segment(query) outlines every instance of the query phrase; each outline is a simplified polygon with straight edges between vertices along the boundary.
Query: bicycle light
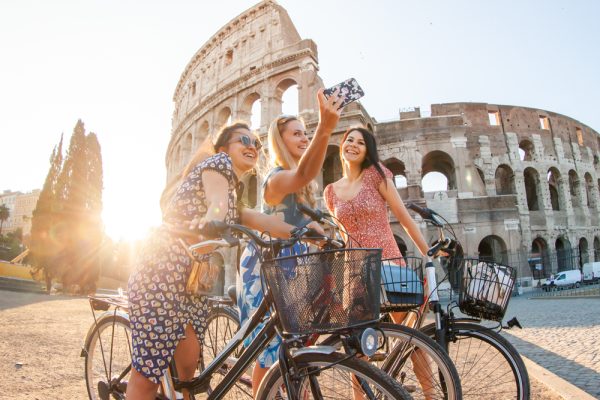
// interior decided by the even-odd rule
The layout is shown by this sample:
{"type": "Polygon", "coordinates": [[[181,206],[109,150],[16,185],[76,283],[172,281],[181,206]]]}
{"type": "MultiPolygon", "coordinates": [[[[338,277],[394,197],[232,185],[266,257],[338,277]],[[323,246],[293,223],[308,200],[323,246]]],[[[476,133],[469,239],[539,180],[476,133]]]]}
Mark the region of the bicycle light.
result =
{"type": "Polygon", "coordinates": [[[362,353],[368,357],[372,356],[377,351],[378,345],[378,334],[376,330],[372,328],[368,328],[363,331],[360,341],[362,353]]]}

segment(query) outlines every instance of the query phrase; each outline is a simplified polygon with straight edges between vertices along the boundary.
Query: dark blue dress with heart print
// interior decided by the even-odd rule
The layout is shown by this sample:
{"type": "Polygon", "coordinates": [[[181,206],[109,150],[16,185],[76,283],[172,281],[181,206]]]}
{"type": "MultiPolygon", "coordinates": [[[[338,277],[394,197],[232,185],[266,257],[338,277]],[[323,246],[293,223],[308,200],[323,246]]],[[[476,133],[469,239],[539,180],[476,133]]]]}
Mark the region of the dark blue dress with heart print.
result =
{"type": "MultiPolygon", "coordinates": [[[[128,290],[130,319],[132,332],[132,355],[133,367],[152,382],[157,383],[168,367],[178,343],[184,336],[186,324],[192,325],[199,340],[203,339],[208,309],[206,296],[194,296],[186,293],[185,288],[191,265],[191,260],[175,236],[164,225],[153,233],[144,245],[136,262],[136,268],[129,280],[128,290]]],[[[225,153],[218,153],[201,162],[187,175],[168,206],[164,216],[164,221],[171,225],[188,227],[189,221],[202,218],[207,212],[205,189],[202,180],[203,171],[211,170],[223,175],[228,180],[228,207],[225,223],[239,223],[239,218],[236,206],[237,200],[236,189],[238,181],[233,171],[230,157],[225,153]]]]}

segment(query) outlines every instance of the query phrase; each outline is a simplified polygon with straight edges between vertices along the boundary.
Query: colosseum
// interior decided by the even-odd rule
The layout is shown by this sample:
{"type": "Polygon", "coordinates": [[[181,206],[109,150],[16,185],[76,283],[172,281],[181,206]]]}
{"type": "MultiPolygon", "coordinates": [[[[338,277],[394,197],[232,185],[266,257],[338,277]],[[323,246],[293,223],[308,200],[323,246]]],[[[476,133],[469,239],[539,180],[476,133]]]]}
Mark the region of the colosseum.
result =
{"type": "MultiPolygon", "coordinates": [[[[473,103],[432,104],[430,113],[422,116],[419,108],[399,112],[398,119],[380,123],[357,101],[345,109],[336,132],[332,137],[319,185],[321,189],[341,176],[339,160],[339,143],[341,135],[348,126],[362,124],[373,130],[378,138],[381,160],[394,173],[398,190],[405,201],[425,205],[437,211],[450,222],[467,255],[485,257],[517,267],[519,281],[524,290],[538,284],[540,279],[558,271],[576,268],[589,261],[600,261],[600,178],[600,137],[597,132],[577,120],[549,111],[519,106],[473,103]],[[446,185],[433,192],[423,191],[423,179],[434,174],[446,185]]],[[[205,137],[230,120],[250,120],[253,112],[260,112],[259,134],[266,135],[269,122],[281,113],[284,93],[293,87],[298,93],[298,114],[304,118],[309,132],[314,131],[317,119],[316,91],[323,86],[319,71],[317,44],[311,40],[301,38],[285,9],[272,0],[266,0],[238,15],[219,30],[194,54],[182,73],[175,90],[171,138],[166,154],[167,181],[173,180],[205,137]]],[[[249,175],[244,178],[246,190],[244,196],[247,204],[260,208],[260,177],[249,175]]],[[[404,254],[415,254],[415,247],[391,214],[390,219],[399,247],[404,254]]],[[[226,266],[223,281],[225,288],[236,279],[231,255],[223,254],[223,261],[226,266]]],[[[436,233],[416,216],[427,239],[433,239],[436,233]]]]}

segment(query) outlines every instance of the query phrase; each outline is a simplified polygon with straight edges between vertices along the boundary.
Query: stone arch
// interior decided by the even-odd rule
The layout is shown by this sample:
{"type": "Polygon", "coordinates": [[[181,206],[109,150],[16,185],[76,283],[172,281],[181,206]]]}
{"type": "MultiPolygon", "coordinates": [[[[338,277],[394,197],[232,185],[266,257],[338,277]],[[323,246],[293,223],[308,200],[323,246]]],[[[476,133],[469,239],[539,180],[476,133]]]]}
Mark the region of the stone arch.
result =
{"type": "MultiPolygon", "coordinates": [[[[228,106],[223,106],[217,114],[216,119],[216,123],[215,125],[217,130],[219,130],[225,125],[230,122],[230,121],[232,117],[232,111],[230,107],[228,106]]],[[[212,133],[216,135],[217,132],[212,133]]]]}
{"type": "Polygon", "coordinates": [[[260,94],[256,92],[252,92],[245,97],[238,112],[238,118],[244,121],[249,123],[252,129],[258,129],[263,125],[262,121],[261,108],[260,110],[261,102],[261,98],[260,94]],[[254,114],[258,112],[258,116],[254,114]],[[257,101],[258,103],[258,110],[257,107],[257,101]]]}
{"type": "Polygon", "coordinates": [[[540,179],[538,171],[531,167],[527,167],[524,172],[524,179],[525,189],[527,200],[527,206],[530,211],[536,211],[541,209],[542,201],[541,193],[540,188],[540,179]]]}
{"type": "Polygon", "coordinates": [[[570,241],[565,237],[561,236],[556,239],[555,243],[558,271],[559,272],[573,269],[572,251],[570,241]]]}
{"type": "MultiPolygon", "coordinates": [[[[277,111],[276,115],[281,114],[284,106],[283,102],[284,94],[293,87],[298,85],[297,81],[293,78],[287,77],[278,82],[275,88],[275,99],[276,103],[277,111]]],[[[298,115],[299,113],[297,109],[294,110],[289,110],[285,113],[288,113],[294,115],[298,115]]],[[[299,96],[299,90],[298,92],[298,98],[299,96]]]]}
{"type": "Polygon", "coordinates": [[[511,167],[505,164],[503,164],[498,166],[495,173],[496,195],[505,195],[512,194],[516,193],[515,184],[515,179],[514,173],[511,167]]]}
{"type": "Polygon", "coordinates": [[[535,148],[533,144],[534,143],[527,139],[523,139],[519,144],[519,153],[521,161],[532,161],[536,158],[534,156],[535,154],[535,148]]]}
{"type": "Polygon", "coordinates": [[[343,176],[343,172],[342,165],[340,159],[340,148],[336,145],[329,145],[327,151],[325,160],[323,166],[323,188],[332,183],[338,180],[343,176]]]}
{"type": "Polygon", "coordinates": [[[194,150],[198,148],[203,141],[208,137],[209,133],[209,125],[208,121],[204,120],[204,121],[200,123],[198,128],[196,132],[196,136],[194,142],[195,149],[194,150]]]}
{"type": "Polygon", "coordinates": [[[403,257],[406,257],[407,255],[407,246],[403,239],[399,236],[398,235],[394,235],[394,238],[396,242],[397,246],[403,257]]]}
{"type": "Polygon", "coordinates": [[[585,237],[581,237],[579,241],[578,247],[579,259],[579,269],[583,268],[583,264],[589,262],[589,257],[588,242],[586,238],[585,237]]]}
{"type": "Polygon", "coordinates": [[[181,166],[184,167],[189,161],[191,159],[192,151],[193,136],[191,132],[190,132],[185,135],[184,140],[181,146],[181,155],[180,153],[181,161],[181,166]]]}
{"type": "Polygon", "coordinates": [[[568,176],[569,182],[569,191],[571,198],[572,205],[574,208],[582,205],[580,195],[580,183],[578,175],[575,170],[571,169],[568,176]]]}
{"type": "Polygon", "coordinates": [[[422,159],[422,178],[425,178],[426,175],[430,173],[435,172],[442,174],[447,180],[447,190],[456,190],[457,188],[455,166],[454,161],[451,156],[444,152],[439,150],[428,152],[422,159]]]}
{"type": "Polygon", "coordinates": [[[595,235],[593,243],[594,257],[594,261],[596,262],[600,262],[600,239],[597,235],[596,237],[595,235]]]}
{"type": "Polygon", "coordinates": [[[551,204],[553,210],[557,211],[566,209],[566,205],[565,200],[563,194],[563,187],[562,189],[563,181],[560,172],[557,168],[551,167],[548,171],[547,175],[547,179],[550,197],[551,204]]]}
{"type": "Polygon", "coordinates": [[[593,179],[590,173],[586,172],[584,176],[585,183],[586,201],[586,205],[591,208],[595,207],[596,203],[594,193],[594,188],[593,179]]]}
{"type": "Polygon", "coordinates": [[[491,261],[500,263],[507,264],[508,260],[507,253],[507,248],[506,244],[503,239],[496,235],[488,235],[481,240],[478,247],[479,258],[491,261]]]}
{"type": "Polygon", "coordinates": [[[551,269],[551,263],[550,254],[547,242],[542,237],[538,237],[533,240],[531,247],[531,253],[528,262],[534,279],[541,279],[550,275],[551,269]]]}
{"type": "Polygon", "coordinates": [[[392,173],[394,177],[393,181],[397,189],[403,188],[407,186],[406,170],[405,163],[395,158],[390,158],[382,162],[392,173]]]}

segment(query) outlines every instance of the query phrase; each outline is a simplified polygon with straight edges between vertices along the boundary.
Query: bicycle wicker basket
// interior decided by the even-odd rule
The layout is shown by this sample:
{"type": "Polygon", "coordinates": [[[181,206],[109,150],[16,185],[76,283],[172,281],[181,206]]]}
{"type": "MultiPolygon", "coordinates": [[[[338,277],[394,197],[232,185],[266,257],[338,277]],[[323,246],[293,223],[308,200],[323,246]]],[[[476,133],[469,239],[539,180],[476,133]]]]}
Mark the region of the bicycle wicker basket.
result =
{"type": "Polygon", "coordinates": [[[478,318],[499,321],[503,318],[515,284],[516,278],[516,271],[512,267],[484,260],[473,258],[468,258],[460,260],[461,276],[459,291],[459,307],[462,312],[473,317],[478,318]]]}
{"type": "Polygon", "coordinates": [[[381,249],[341,249],[277,258],[265,261],[260,268],[271,295],[285,334],[303,335],[314,333],[327,333],[372,323],[379,319],[380,305],[381,254],[381,249]]]}
{"type": "Polygon", "coordinates": [[[388,312],[407,311],[418,307],[423,304],[424,300],[423,277],[422,258],[416,257],[402,257],[382,260],[381,285],[381,311],[388,312]]]}

